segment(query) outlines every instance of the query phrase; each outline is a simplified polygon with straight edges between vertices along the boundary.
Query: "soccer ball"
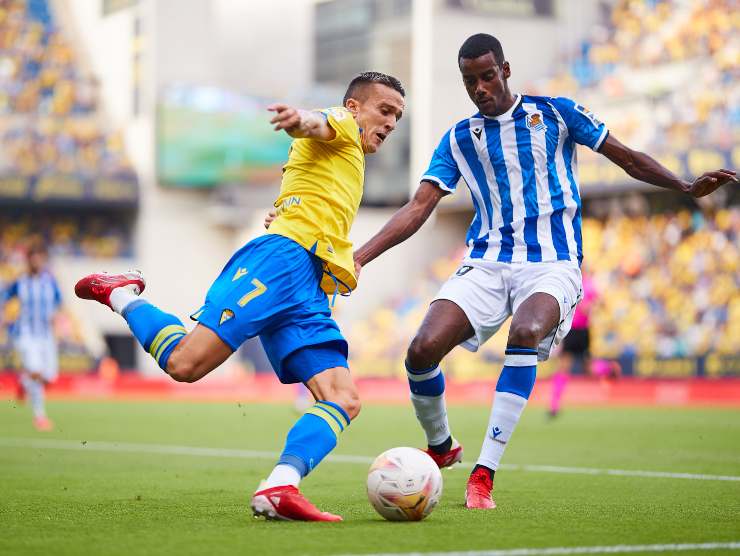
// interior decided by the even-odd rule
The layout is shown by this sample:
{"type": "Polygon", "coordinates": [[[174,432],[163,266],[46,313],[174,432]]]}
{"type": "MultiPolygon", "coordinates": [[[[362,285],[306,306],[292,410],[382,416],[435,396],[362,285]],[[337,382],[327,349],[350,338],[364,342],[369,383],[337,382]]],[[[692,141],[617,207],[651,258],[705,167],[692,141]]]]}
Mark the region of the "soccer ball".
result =
{"type": "Polygon", "coordinates": [[[418,449],[406,447],[397,447],[380,454],[370,467],[367,480],[367,492],[370,503],[381,516],[392,521],[419,521],[428,516],[438,503],[442,493],[442,478],[439,468],[429,455],[418,449]]]}

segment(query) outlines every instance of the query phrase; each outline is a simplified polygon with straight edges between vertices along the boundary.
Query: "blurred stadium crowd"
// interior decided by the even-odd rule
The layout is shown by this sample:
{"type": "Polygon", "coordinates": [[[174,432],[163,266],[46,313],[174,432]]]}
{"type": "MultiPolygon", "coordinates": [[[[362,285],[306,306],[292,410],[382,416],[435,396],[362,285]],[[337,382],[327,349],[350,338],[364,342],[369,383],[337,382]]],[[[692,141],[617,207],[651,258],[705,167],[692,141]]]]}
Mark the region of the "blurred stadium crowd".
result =
{"type": "Polygon", "coordinates": [[[618,136],[636,147],[659,153],[710,144],[725,150],[734,147],[740,138],[740,15],[736,0],[620,0],[603,15],[603,24],[595,27],[576,55],[565,61],[560,73],[531,87],[544,94],[571,96],[595,110],[618,136]]]}
{"type": "Polygon", "coordinates": [[[46,0],[0,0],[0,175],[31,177],[50,173],[94,177],[120,175],[131,177],[135,174],[126,157],[120,134],[105,132],[97,100],[98,82],[84,71],[71,46],[57,26],[46,0]]]}
{"type": "Polygon", "coordinates": [[[12,212],[7,215],[0,213],[0,265],[6,264],[4,260],[13,260],[12,252],[21,253],[25,239],[34,236],[42,238],[49,249],[51,256],[74,256],[100,258],[132,257],[133,252],[127,216],[114,214],[92,215],[70,213],[44,212],[31,214],[20,212],[12,212]]]}

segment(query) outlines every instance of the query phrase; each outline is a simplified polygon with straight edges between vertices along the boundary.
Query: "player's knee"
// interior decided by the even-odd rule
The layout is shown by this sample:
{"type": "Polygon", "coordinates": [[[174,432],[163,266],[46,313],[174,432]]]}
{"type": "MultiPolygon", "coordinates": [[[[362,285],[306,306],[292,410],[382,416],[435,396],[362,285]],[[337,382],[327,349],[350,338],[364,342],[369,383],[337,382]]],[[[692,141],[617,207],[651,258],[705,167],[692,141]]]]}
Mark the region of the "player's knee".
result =
{"type": "Polygon", "coordinates": [[[535,348],[546,334],[542,326],[535,322],[523,322],[521,323],[513,323],[509,331],[508,344],[535,348]]]}
{"type": "Polygon", "coordinates": [[[430,367],[438,363],[441,358],[439,354],[441,342],[437,339],[425,334],[417,334],[412,341],[407,351],[407,355],[406,359],[409,366],[414,369],[421,369],[430,367]]]}
{"type": "Polygon", "coordinates": [[[167,372],[175,381],[191,383],[197,381],[200,377],[197,366],[193,361],[183,358],[177,357],[173,354],[168,363],[167,368],[167,372]]]}

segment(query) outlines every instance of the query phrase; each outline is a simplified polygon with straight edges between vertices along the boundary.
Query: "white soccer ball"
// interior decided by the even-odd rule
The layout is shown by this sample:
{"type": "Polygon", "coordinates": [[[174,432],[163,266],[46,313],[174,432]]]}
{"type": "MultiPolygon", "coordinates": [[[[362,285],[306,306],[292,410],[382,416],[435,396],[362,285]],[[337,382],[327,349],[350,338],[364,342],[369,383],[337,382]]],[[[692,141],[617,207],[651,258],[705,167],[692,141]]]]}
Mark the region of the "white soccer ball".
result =
{"type": "Polygon", "coordinates": [[[437,465],[428,454],[416,448],[398,447],[389,450],[379,455],[370,467],[367,480],[367,492],[370,503],[381,516],[392,521],[420,521],[431,513],[438,503],[442,493],[442,476],[437,465]]]}

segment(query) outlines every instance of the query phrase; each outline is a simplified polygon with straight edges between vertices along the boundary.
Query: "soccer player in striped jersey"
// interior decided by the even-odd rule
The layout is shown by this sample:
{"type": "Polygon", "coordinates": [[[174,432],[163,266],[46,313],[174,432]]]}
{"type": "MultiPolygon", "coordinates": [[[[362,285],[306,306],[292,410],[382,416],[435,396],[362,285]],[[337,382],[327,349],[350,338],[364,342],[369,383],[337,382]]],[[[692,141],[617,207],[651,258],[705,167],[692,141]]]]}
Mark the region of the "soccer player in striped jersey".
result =
{"type": "Polygon", "coordinates": [[[359,398],[347,366],[347,344],[331,315],[329,297],[356,288],[356,271],[348,235],[362,198],[366,154],[377,152],[402,116],[405,91],[398,80],[385,74],[366,72],[354,79],[348,87],[342,106],[318,111],[303,111],[279,103],[268,108],[276,113],[270,122],[294,138],[284,170],[280,194],[275,203],[277,216],[266,234],[253,240],[236,252],[208,291],[204,306],[191,316],[199,324],[188,333],[180,320],[138,297],[145,285],[140,272],[117,275],[94,274],[81,279],[76,286],[77,296],[106,304],[125,318],[136,338],[174,380],[194,383],[225,361],[247,339],[258,335],[280,381],[286,383],[304,382],[316,401],[289,431],[284,450],[275,468],[250,501],[254,514],[273,519],[317,521],[340,521],[342,517],[318,510],[298,491],[298,484],[336,445],[338,438],[360,411],[359,398]]]}
{"type": "Polygon", "coordinates": [[[33,413],[33,424],[38,431],[50,431],[53,427],[53,422],[46,416],[45,403],[45,386],[56,379],[58,372],[58,362],[57,345],[53,328],[54,319],[61,304],[61,294],[57,282],[47,267],[47,250],[41,241],[35,240],[30,243],[27,253],[27,272],[20,276],[6,288],[0,297],[0,310],[10,299],[17,299],[20,306],[17,319],[11,325],[10,331],[15,346],[21,358],[20,382],[30,403],[33,413]]]}
{"type": "Polygon", "coordinates": [[[581,204],[577,179],[576,144],[581,144],[603,155],[638,180],[699,198],[736,179],[734,171],[723,169],[706,173],[691,182],[679,178],[651,157],[622,145],[590,111],[568,98],[512,94],[507,82],[512,72],[497,38],[486,34],[469,36],[458,52],[458,63],[464,86],[478,110],[474,115],[459,122],[444,134],[412,200],[400,209],[373,238],[357,251],[354,259],[360,267],[417,232],[443,196],[455,191],[462,176],[471,193],[475,212],[466,240],[469,249],[458,271],[443,285],[407,351],[406,368],[417,418],[426,434],[429,452],[441,468],[462,460],[462,448],[451,434],[444,399],[444,378],[439,366],[444,356],[457,344],[475,352],[512,315],[503,368],[496,387],[490,419],[478,461],[469,478],[465,496],[467,508],[488,509],[496,507],[491,495],[494,474],[534,386],[537,362],[548,359],[552,346],[563,338],[571,326],[574,308],[581,298],[581,204]]]}

